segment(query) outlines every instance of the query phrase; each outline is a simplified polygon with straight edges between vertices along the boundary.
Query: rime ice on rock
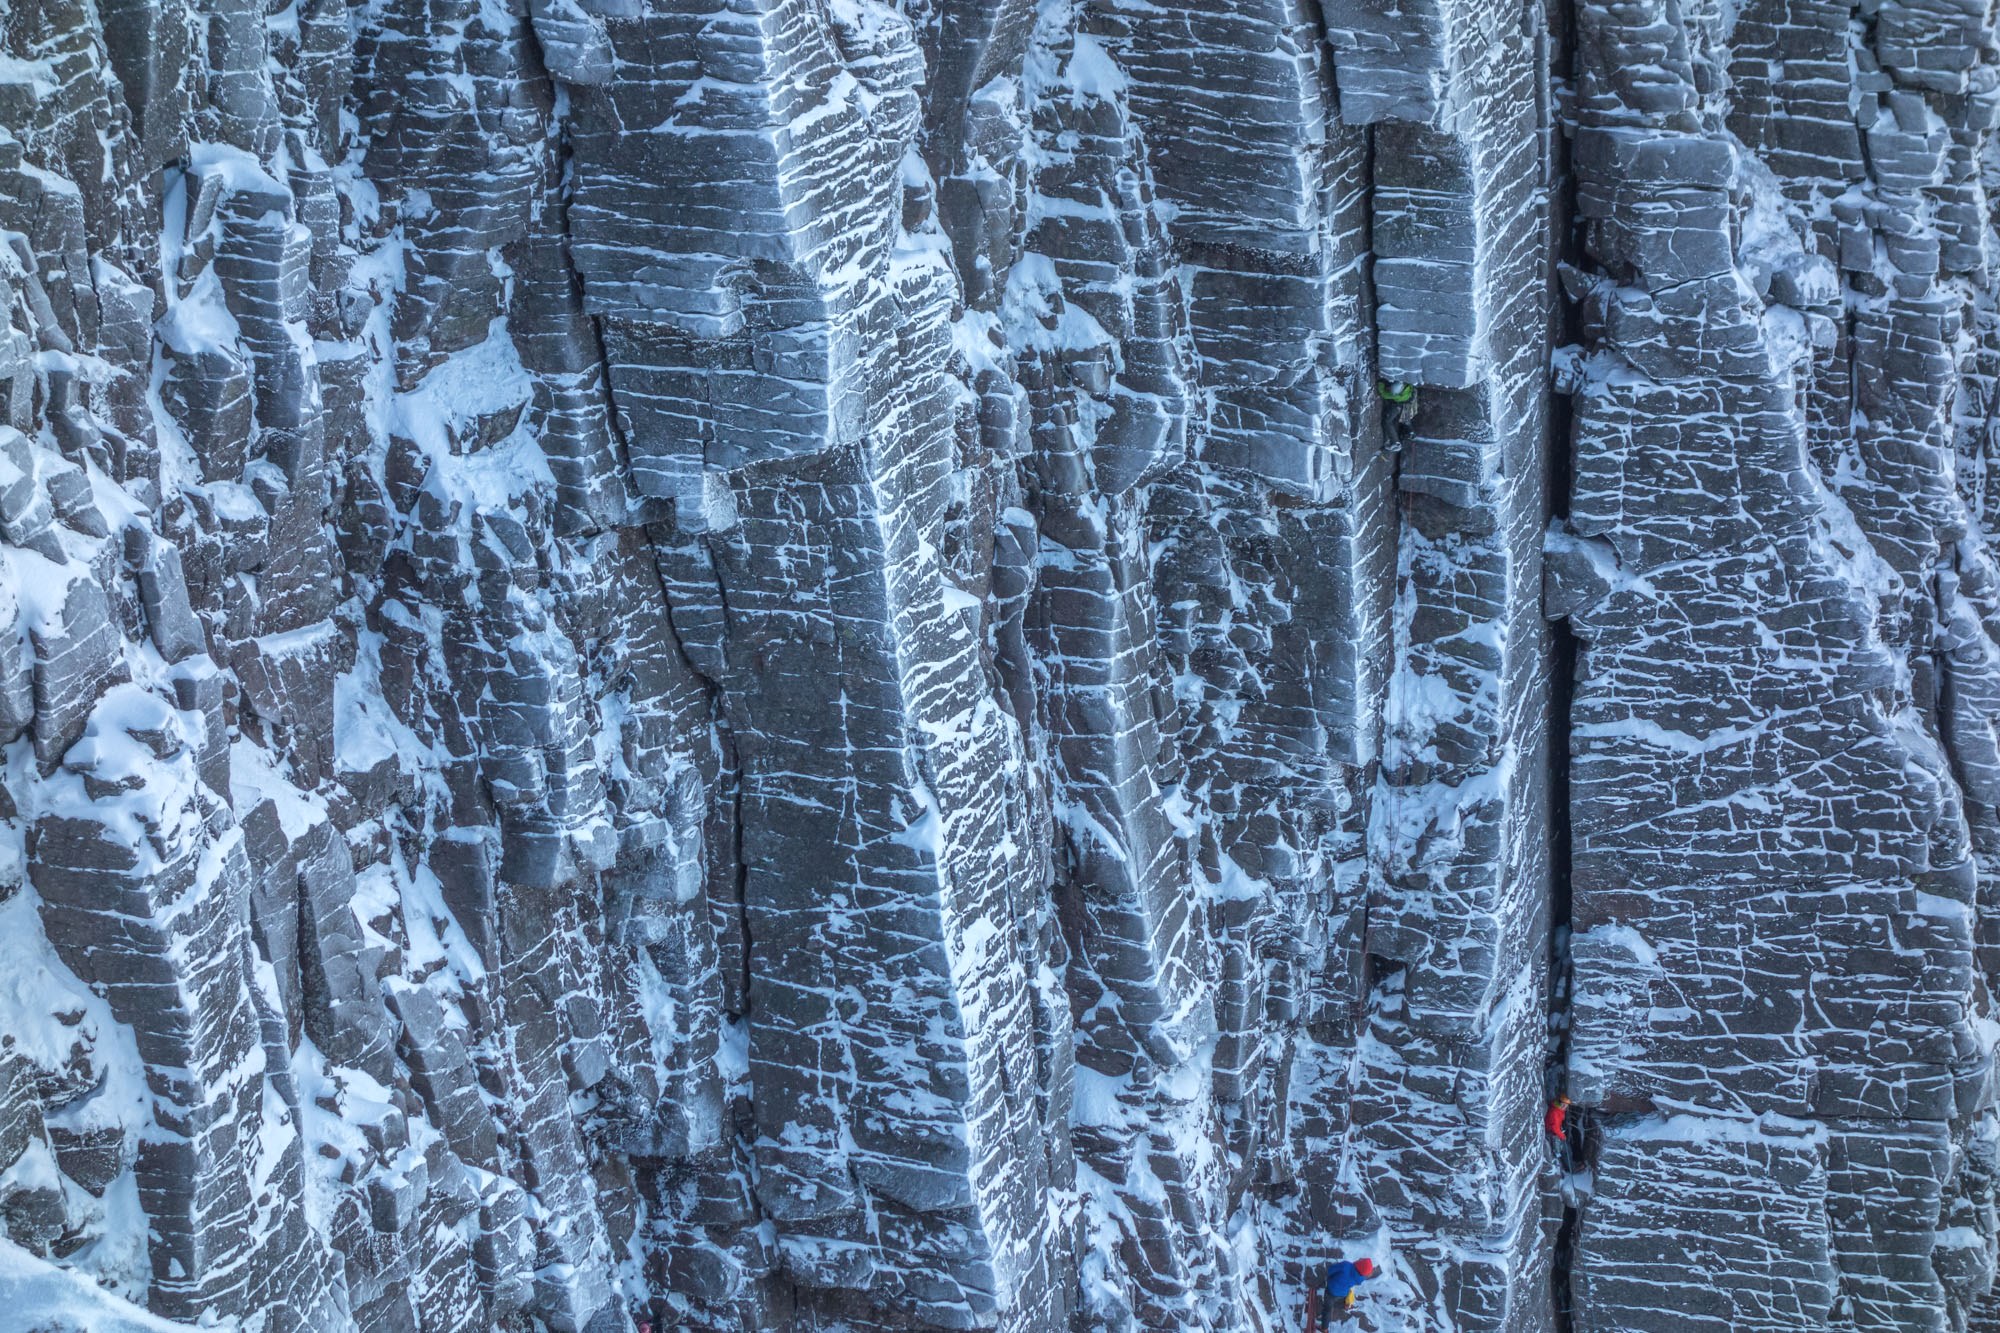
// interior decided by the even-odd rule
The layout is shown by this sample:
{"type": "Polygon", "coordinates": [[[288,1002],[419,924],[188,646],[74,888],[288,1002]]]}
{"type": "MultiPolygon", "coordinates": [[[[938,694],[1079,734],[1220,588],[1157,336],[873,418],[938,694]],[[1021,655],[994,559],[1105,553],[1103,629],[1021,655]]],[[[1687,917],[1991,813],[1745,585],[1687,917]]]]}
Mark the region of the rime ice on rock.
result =
{"type": "Polygon", "coordinates": [[[1569,1088],[1601,1127],[1573,1256],[1580,1327],[1967,1327],[1992,1280],[1993,1083],[1976,910],[1986,900],[1987,747],[1965,718],[1990,687],[1979,601],[1987,557],[1972,518],[1987,460],[1955,440],[1987,411],[1965,315],[1983,308],[1984,266],[1961,221],[1983,184],[1965,153],[1991,123],[1992,71],[1981,65],[1982,22],[1894,4],[1865,29],[1842,12],[1750,5],[1734,21],[1587,5],[1579,10],[1575,166],[1587,255],[1566,277],[1583,318],[1574,399],[1576,470],[1553,588],[1582,645],[1571,713],[1574,942],[1569,1088]],[[1662,1231],[1749,1237],[1713,1257],[1699,1304],[1662,1295],[1662,1231]]]}
{"type": "Polygon", "coordinates": [[[1291,1329],[1325,1259],[1375,1256],[1359,1326],[1464,1332],[1993,1328],[1996,1119],[1987,990],[2000,956],[2000,572],[1987,543],[2000,325],[1990,293],[1989,140],[2000,98],[1991,14],[1966,4],[1485,4],[1464,0],[308,0],[16,1],[0,26],[0,1306],[52,1327],[474,1333],[491,1330],[1291,1329]],[[1577,1098],[1576,1173],[1558,1172],[1539,1113],[1558,1086],[1577,1098]]]}

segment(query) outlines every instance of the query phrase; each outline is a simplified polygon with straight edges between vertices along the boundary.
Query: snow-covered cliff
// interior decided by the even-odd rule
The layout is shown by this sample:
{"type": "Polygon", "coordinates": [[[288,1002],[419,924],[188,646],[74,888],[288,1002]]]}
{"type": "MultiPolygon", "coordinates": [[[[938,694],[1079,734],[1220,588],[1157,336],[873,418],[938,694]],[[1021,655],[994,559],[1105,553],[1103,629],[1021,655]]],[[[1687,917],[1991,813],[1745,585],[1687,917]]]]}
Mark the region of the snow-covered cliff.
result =
{"type": "Polygon", "coordinates": [[[2000,45],[1986,0],[0,0],[0,1333],[487,1333],[1292,1330],[1327,1259],[1374,1257],[1357,1327],[1414,1333],[1993,1333],[2000,820],[2000,244],[2000,45]],[[1542,1110],[1573,1096],[1567,1164],[1542,1110]]]}

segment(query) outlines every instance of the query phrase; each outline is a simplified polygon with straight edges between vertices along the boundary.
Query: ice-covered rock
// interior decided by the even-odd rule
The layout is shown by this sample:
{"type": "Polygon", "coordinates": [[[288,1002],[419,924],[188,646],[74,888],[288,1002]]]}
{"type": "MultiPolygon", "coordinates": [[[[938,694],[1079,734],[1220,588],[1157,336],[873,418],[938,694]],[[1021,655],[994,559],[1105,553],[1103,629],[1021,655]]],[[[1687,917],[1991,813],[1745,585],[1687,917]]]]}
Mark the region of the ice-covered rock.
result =
{"type": "Polygon", "coordinates": [[[0,38],[0,1329],[372,1333],[1294,1329],[1328,1259],[1374,1257],[1357,1327],[1463,1333],[1998,1329],[1993,981],[2000,966],[2000,568],[1988,538],[2000,349],[1989,194],[2000,87],[1993,13],[1969,0],[1523,0],[363,0],[14,0],[0,38]],[[1566,1147],[1542,1129],[1555,1095],[1574,1098],[1566,1147]]]}

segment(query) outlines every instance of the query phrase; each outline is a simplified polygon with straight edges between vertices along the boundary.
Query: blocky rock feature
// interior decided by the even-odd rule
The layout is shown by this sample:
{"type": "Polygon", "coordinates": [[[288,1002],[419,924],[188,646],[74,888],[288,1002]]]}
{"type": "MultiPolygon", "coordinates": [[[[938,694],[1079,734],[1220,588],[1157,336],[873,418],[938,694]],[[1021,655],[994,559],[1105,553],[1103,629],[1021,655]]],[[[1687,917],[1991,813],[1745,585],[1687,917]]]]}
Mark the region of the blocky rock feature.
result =
{"type": "Polygon", "coordinates": [[[2000,357],[1991,199],[2000,74],[1993,13],[1967,0],[530,0],[14,1],[0,23],[0,1314],[61,1333],[512,1333],[1289,1331],[1327,1259],[1374,1257],[1357,1327],[1461,1333],[2000,1331],[1994,985],[2000,982],[2000,563],[1988,540],[2000,357]],[[1575,1099],[1565,1151],[1541,1127],[1556,1094],[1575,1099]]]}
{"type": "Polygon", "coordinates": [[[1991,899],[1984,723],[1967,728],[1991,670],[1972,586],[1982,584],[1987,351],[1977,344],[1989,277],[1965,210],[1985,213],[1977,149],[1993,121],[1992,33],[1985,19],[1896,4],[1869,20],[1834,7],[1750,6],[1738,16],[1586,3],[1576,13],[1574,172],[1584,251],[1564,278],[1581,302],[1569,515],[1552,536],[1560,606],[1581,643],[1570,715],[1573,927],[1568,1089],[1585,1111],[1594,1191],[1579,1201],[1573,1263],[1579,1329],[1653,1328],[1662,1280],[1697,1257],[1650,1239],[1667,1228],[1710,1234],[1728,1216],[1746,1242],[1702,1258],[1701,1296],[1676,1308],[1704,1328],[1990,1326],[1993,1084],[1979,907],[1991,899]]]}

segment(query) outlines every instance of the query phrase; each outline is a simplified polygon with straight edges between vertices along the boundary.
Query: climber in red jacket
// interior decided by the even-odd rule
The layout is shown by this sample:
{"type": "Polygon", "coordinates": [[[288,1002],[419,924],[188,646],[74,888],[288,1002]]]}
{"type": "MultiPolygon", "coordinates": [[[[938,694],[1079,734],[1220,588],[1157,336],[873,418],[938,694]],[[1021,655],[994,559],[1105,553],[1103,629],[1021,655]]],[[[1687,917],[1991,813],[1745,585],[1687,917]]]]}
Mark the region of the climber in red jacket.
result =
{"type": "Polygon", "coordinates": [[[1575,1148],[1569,1137],[1571,1101],[1566,1095],[1559,1095],[1550,1102],[1544,1117],[1545,1129],[1554,1141],[1555,1163],[1559,1171],[1567,1177],[1574,1169],[1574,1158],[1575,1148]]]}

